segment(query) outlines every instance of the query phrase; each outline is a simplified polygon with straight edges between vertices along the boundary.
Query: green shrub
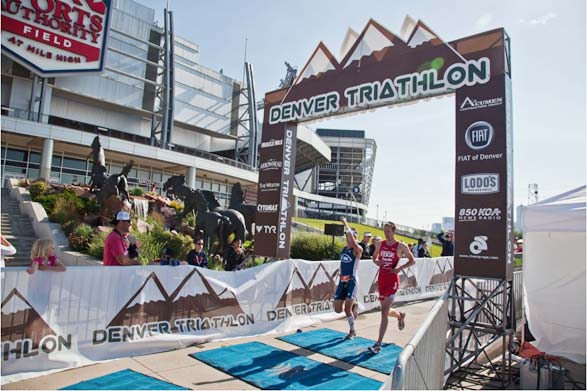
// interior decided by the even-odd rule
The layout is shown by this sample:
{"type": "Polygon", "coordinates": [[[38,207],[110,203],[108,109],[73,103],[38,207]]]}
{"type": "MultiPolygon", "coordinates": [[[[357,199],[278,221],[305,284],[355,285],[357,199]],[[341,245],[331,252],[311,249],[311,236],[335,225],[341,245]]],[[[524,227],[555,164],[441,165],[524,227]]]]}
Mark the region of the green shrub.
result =
{"type": "Polygon", "coordinates": [[[92,237],[87,253],[92,256],[101,259],[103,259],[104,242],[106,238],[109,233],[107,232],[99,232],[92,237]]]}
{"type": "Polygon", "coordinates": [[[191,212],[189,213],[188,213],[184,220],[184,221],[187,225],[191,227],[195,227],[196,219],[196,212],[191,212]]]}
{"type": "Polygon", "coordinates": [[[80,212],[83,214],[92,214],[99,213],[100,211],[100,207],[98,203],[95,200],[79,197],[82,202],[83,206],[82,210],[80,212]]]}
{"type": "MultiPolygon", "coordinates": [[[[303,233],[297,232],[292,236],[291,249],[291,258],[309,260],[318,260],[333,259],[332,242],[332,237],[319,234],[303,233]]],[[[335,238],[334,245],[334,252],[335,260],[339,255],[346,242],[339,238],[335,238]]]]}
{"type": "Polygon", "coordinates": [[[86,252],[89,250],[92,239],[94,235],[93,228],[86,224],[80,224],[74,228],[72,233],[70,233],[68,238],[70,246],[74,251],[86,252]]]}
{"type": "Polygon", "coordinates": [[[80,220],[79,209],[75,201],[71,199],[58,195],[56,199],[53,211],[49,217],[51,221],[61,224],[65,230],[67,234],[72,233],[74,226],[72,225],[80,220]]]}
{"type": "Polygon", "coordinates": [[[168,247],[172,250],[175,258],[181,260],[185,260],[188,252],[193,248],[193,241],[190,236],[182,234],[174,234],[161,228],[156,226],[152,233],[139,233],[135,235],[141,243],[139,258],[143,263],[147,263],[159,259],[164,248],[168,247]]]}
{"type": "Polygon", "coordinates": [[[30,184],[28,190],[33,200],[34,201],[36,197],[47,194],[51,189],[51,185],[49,183],[42,181],[37,181],[30,184]]]}
{"type": "Polygon", "coordinates": [[[48,194],[46,195],[36,195],[38,196],[32,198],[33,201],[38,202],[42,205],[46,212],[48,216],[52,216],[57,197],[57,195],[55,194],[48,194]]]}
{"type": "Polygon", "coordinates": [[[142,196],[144,194],[144,190],[143,189],[139,187],[134,187],[136,188],[131,189],[129,193],[134,196],[142,196]]]}

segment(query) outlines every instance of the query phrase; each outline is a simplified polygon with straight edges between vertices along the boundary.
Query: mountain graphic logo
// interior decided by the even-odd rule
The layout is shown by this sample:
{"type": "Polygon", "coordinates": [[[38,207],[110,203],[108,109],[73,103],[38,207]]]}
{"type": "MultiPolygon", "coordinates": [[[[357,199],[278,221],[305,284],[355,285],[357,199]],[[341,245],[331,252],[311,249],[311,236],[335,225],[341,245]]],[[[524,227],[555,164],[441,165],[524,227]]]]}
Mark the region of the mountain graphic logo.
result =
{"type": "Polygon", "coordinates": [[[38,348],[42,339],[48,335],[57,335],[56,333],[39,314],[22,294],[15,287],[1,303],[1,342],[29,339],[32,340],[34,350],[38,348]]]}
{"type": "MultiPolygon", "coordinates": [[[[418,72],[428,69],[446,69],[452,64],[466,61],[451,45],[446,43],[423,22],[419,20],[415,21],[407,17],[402,27],[402,34],[396,35],[371,18],[360,33],[347,34],[344,45],[345,52],[341,53],[340,62],[323,42],[319,43],[306,62],[294,83],[294,90],[299,86],[320,81],[328,84],[326,80],[331,73],[343,76],[356,72],[358,68],[375,66],[386,68],[391,67],[401,69],[408,73],[412,72],[417,69],[409,69],[409,64],[403,64],[401,60],[411,56],[419,59],[423,57],[435,60],[416,64],[418,72]]],[[[367,79],[358,81],[364,82],[373,79],[366,75],[367,79]]],[[[325,91],[334,88],[321,88],[325,91]]],[[[316,88],[306,87],[312,90],[316,88]]]]}
{"type": "Polygon", "coordinates": [[[221,287],[209,281],[195,267],[182,281],[170,296],[166,291],[155,272],[151,273],[140,287],[130,298],[124,306],[113,318],[107,327],[116,326],[128,326],[154,322],[169,322],[173,331],[177,331],[174,325],[175,319],[192,318],[200,318],[232,315],[233,316],[244,313],[234,293],[225,287],[221,287]]]}
{"type": "Polygon", "coordinates": [[[338,268],[330,274],[322,264],[318,264],[315,271],[313,272],[309,282],[307,283],[297,267],[294,268],[289,281],[283,293],[276,306],[277,307],[284,307],[301,304],[308,304],[312,302],[330,300],[333,298],[336,287],[336,278],[339,273],[338,268]]]}
{"type": "Polygon", "coordinates": [[[437,259],[435,262],[434,269],[432,277],[430,281],[430,285],[446,283],[450,282],[453,276],[453,270],[449,263],[445,261],[442,265],[437,259]]]}

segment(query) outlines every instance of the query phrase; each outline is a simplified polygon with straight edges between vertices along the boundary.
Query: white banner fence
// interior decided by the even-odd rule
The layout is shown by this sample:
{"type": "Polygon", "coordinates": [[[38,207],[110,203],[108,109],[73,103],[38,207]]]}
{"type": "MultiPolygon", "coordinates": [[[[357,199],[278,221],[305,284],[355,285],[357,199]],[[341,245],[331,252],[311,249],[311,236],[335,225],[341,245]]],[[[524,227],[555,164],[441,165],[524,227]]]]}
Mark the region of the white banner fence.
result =
{"type": "MultiPolygon", "coordinates": [[[[166,351],[208,341],[255,335],[286,332],[342,317],[333,311],[333,294],[338,283],[339,261],[312,262],[300,260],[285,260],[235,272],[216,271],[188,266],[70,267],[64,273],[38,272],[30,276],[23,268],[3,268],[1,275],[2,284],[1,321],[2,357],[2,384],[65,369],[111,359],[166,351]]],[[[452,257],[419,259],[415,266],[402,273],[400,290],[396,296],[397,302],[418,300],[442,295],[450,283],[453,267],[452,257]]],[[[377,267],[369,260],[362,260],[358,272],[358,299],[360,313],[379,306],[377,287],[377,267]]]]}

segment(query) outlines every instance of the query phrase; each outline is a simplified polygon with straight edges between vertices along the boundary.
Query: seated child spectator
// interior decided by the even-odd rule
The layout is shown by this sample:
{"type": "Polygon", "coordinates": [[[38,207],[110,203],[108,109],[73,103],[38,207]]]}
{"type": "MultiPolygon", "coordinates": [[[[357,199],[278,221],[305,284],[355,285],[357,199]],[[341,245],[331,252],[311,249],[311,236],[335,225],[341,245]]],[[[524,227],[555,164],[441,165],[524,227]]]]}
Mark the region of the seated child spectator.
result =
{"type": "Polygon", "coordinates": [[[162,252],[161,259],[154,261],[161,265],[166,266],[178,266],[183,263],[176,259],[173,259],[173,250],[170,248],[165,248],[162,252]]]}
{"type": "Polygon", "coordinates": [[[62,272],[66,270],[66,267],[56,258],[56,246],[53,240],[47,239],[39,239],[34,242],[31,251],[31,264],[26,273],[32,274],[38,270],[62,272]]]}

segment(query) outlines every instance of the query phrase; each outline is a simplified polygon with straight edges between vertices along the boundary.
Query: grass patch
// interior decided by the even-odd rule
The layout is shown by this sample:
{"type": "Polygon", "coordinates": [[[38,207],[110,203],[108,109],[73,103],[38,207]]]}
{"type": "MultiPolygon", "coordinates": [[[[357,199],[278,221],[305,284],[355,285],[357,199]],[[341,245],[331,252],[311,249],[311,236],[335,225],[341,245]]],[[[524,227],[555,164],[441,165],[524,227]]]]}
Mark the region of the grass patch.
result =
{"type": "MultiPolygon", "coordinates": [[[[323,231],[325,224],[330,224],[337,223],[336,221],[315,219],[294,217],[293,220],[297,222],[317,228],[323,231]]],[[[375,236],[379,235],[384,238],[383,230],[375,227],[354,223],[349,223],[350,226],[358,231],[359,235],[359,241],[364,233],[365,232],[371,232],[375,236]]],[[[442,250],[442,246],[433,243],[432,245],[428,247],[430,253],[432,257],[440,257],[442,250]]],[[[402,235],[396,234],[395,236],[397,240],[407,243],[417,243],[417,239],[410,238],[402,235]]],[[[342,224],[339,221],[338,224],[342,224]]]]}

